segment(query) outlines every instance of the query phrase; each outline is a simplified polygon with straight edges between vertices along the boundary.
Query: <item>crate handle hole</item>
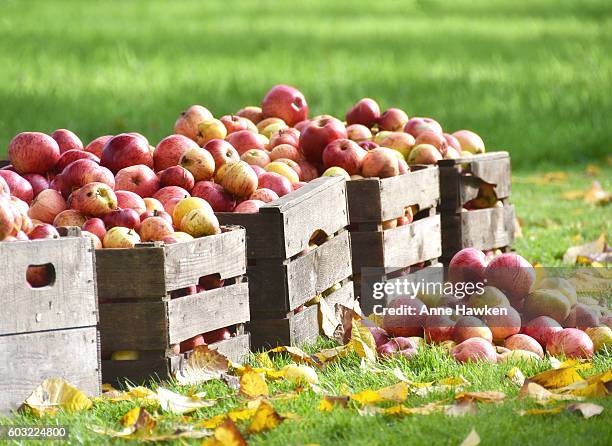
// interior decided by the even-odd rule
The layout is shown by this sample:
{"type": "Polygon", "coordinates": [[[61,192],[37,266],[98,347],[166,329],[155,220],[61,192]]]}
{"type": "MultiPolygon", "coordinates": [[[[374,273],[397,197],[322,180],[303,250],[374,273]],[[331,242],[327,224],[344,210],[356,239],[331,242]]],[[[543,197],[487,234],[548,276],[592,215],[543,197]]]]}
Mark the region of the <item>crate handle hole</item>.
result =
{"type": "Polygon", "coordinates": [[[56,272],[55,267],[50,263],[45,264],[37,265],[28,265],[26,272],[26,280],[31,288],[39,288],[50,287],[54,285],[56,278],[56,272]]]}
{"type": "Polygon", "coordinates": [[[312,234],[309,239],[309,245],[315,245],[319,246],[328,240],[329,236],[325,231],[321,229],[316,229],[312,234]]]}

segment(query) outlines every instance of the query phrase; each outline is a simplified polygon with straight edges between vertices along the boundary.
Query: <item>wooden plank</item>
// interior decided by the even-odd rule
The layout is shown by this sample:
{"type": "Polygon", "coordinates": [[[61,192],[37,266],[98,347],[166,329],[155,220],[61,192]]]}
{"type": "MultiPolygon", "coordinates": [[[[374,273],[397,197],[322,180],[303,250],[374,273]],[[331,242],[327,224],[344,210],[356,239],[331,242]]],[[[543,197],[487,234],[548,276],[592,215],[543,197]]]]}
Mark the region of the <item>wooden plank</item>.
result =
{"type": "Polygon", "coordinates": [[[124,350],[165,350],[169,345],[168,334],[168,324],[166,303],[162,302],[143,301],[143,302],[109,303],[100,305],[100,333],[102,356],[107,358],[113,351],[124,350]]]}
{"type": "MultiPolygon", "coordinates": [[[[354,180],[347,182],[347,196],[349,212],[349,219],[351,223],[376,222],[381,222],[383,213],[381,201],[381,180],[378,178],[368,178],[366,179],[354,180]]],[[[409,174],[405,174],[400,177],[405,177],[409,174]]]]}
{"type": "Polygon", "coordinates": [[[314,305],[306,308],[302,311],[286,318],[272,319],[252,320],[249,324],[251,336],[251,342],[253,350],[272,347],[282,345],[295,345],[299,346],[305,343],[315,342],[319,332],[318,319],[318,306],[314,305]]]}
{"type": "Polygon", "coordinates": [[[220,274],[221,280],[242,275],[246,272],[246,252],[245,229],[236,227],[223,228],[223,233],[217,235],[199,238],[187,242],[165,245],[165,267],[166,289],[170,291],[190,286],[196,284],[200,277],[212,274],[220,274]]]}
{"type": "Polygon", "coordinates": [[[100,374],[96,327],[79,328],[13,335],[0,336],[0,413],[7,413],[18,408],[31,392],[47,378],[61,377],[90,396],[100,395],[100,374]]]}
{"type": "Polygon", "coordinates": [[[48,240],[21,241],[9,243],[0,243],[0,270],[4,273],[0,285],[0,304],[2,311],[0,318],[0,335],[78,327],[95,325],[97,321],[97,307],[93,257],[93,243],[88,237],[67,237],[58,239],[48,240]],[[54,282],[48,286],[33,288],[26,282],[26,273],[29,265],[52,265],[55,277],[54,282]]]}
{"type": "Polygon", "coordinates": [[[441,224],[439,215],[433,215],[414,222],[410,224],[378,232],[352,232],[351,237],[353,264],[353,274],[361,274],[362,268],[369,267],[394,268],[398,269],[441,256],[441,224]]]}
{"type": "Polygon", "coordinates": [[[250,352],[250,336],[248,332],[244,334],[232,337],[226,340],[211,344],[211,348],[216,348],[221,353],[236,363],[241,363],[246,360],[250,352]]]}
{"type": "Polygon", "coordinates": [[[248,284],[245,282],[174,299],[167,302],[168,310],[169,343],[173,344],[181,342],[196,335],[232,325],[247,322],[249,318],[249,295],[248,284]]]}
{"type": "Polygon", "coordinates": [[[322,299],[333,309],[336,304],[340,304],[349,308],[353,308],[355,299],[354,288],[354,283],[350,280],[343,284],[342,284],[341,288],[335,291],[322,299]]]}
{"type": "Polygon", "coordinates": [[[502,208],[493,208],[464,212],[460,213],[462,238],[461,241],[463,247],[473,247],[482,250],[486,250],[498,248],[510,245],[513,241],[514,225],[514,207],[510,205],[502,208]]]}
{"type": "Polygon", "coordinates": [[[176,356],[172,358],[168,358],[164,357],[163,352],[158,352],[153,355],[141,359],[121,361],[115,360],[102,360],[102,379],[104,383],[122,386],[127,383],[134,384],[146,384],[152,381],[158,382],[167,379],[171,376],[172,370],[176,370],[184,360],[182,356],[176,356]]]}
{"type": "Polygon", "coordinates": [[[283,220],[282,215],[276,214],[261,214],[263,213],[250,214],[224,212],[215,214],[222,225],[238,225],[246,228],[247,259],[261,257],[262,253],[266,253],[268,257],[284,258],[283,225],[283,220]]]}
{"type": "Polygon", "coordinates": [[[479,178],[488,183],[496,185],[495,189],[498,199],[509,197],[511,194],[511,161],[509,155],[508,157],[493,159],[481,160],[477,160],[470,163],[470,168],[472,175],[479,178]]]}

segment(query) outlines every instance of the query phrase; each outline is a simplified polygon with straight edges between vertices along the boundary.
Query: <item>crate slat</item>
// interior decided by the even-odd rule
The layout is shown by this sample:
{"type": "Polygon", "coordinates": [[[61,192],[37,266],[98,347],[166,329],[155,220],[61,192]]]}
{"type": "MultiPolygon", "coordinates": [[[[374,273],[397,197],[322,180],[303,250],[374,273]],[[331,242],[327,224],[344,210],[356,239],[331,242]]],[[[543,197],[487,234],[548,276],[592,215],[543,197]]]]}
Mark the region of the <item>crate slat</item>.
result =
{"type": "Polygon", "coordinates": [[[249,322],[249,330],[251,334],[251,341],[253,349],[267,348],[282,345],[293,345],[298,346],[315,341],[319,335],[318,316],[318,305],[313,305],[296,314],[293,314],[286,318],[274,319],[263,319],[249,322]]]}

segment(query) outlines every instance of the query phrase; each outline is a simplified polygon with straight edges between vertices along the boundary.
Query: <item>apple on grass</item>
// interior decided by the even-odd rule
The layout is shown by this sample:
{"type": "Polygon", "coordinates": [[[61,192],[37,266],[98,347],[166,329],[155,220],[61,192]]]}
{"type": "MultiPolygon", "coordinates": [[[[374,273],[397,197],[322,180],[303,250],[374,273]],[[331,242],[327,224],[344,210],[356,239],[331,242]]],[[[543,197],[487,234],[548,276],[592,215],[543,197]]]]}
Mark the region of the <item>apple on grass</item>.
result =
{"type": "Polygon", "coordinates": [[[297,123],[306,119],[308,115],[308,106],[305,97],[299,90],[294,87],[286,85],[276,85],[269,90],[263,99],[261,104],[262,114],[264,118],[277,117],[283,120],[288,126],[292,126],[297,123]]]}
{"type": "Polygon", "coordinates": [[[199,105],[193,105],[183,112],[176,121],[174,127],[174,132],[184,136],[194,141],[197,139],[199,130],[199,123],[213,119],[213,116],[208,109],[199,105]]]}

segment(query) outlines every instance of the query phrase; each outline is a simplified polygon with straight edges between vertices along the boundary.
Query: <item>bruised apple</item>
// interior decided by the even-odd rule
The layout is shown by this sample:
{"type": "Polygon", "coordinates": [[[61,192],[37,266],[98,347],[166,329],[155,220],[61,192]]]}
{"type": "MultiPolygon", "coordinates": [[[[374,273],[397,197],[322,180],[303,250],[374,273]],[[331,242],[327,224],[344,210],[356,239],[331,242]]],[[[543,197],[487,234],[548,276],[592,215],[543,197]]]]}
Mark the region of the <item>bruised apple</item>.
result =
{"type": "Polygon", "coordinates": [[[116,194],[108,185],[101,183],[94,182],[89,183],[72,193],[71,198],[71,207],[85,215],[90,215],[96,217],[101,217],[110,212],[118,207],[118,203],[116,194]]]}
{"type": "Polygon", "coordinates": [[[137,232],[128,228],[117,226],[107,231],[102,243],[104,248],[133,248],[138,243],[140,243],[140,238],[137,232]]]}
{"type": "Polygon", "coordinates": [[[75,226],[81,228],[87,219],[82,213],[76,210],[72,209],[68,209],[61,212],[54,218],[53,225],[56,227],[64,227],[75,226]]]}

